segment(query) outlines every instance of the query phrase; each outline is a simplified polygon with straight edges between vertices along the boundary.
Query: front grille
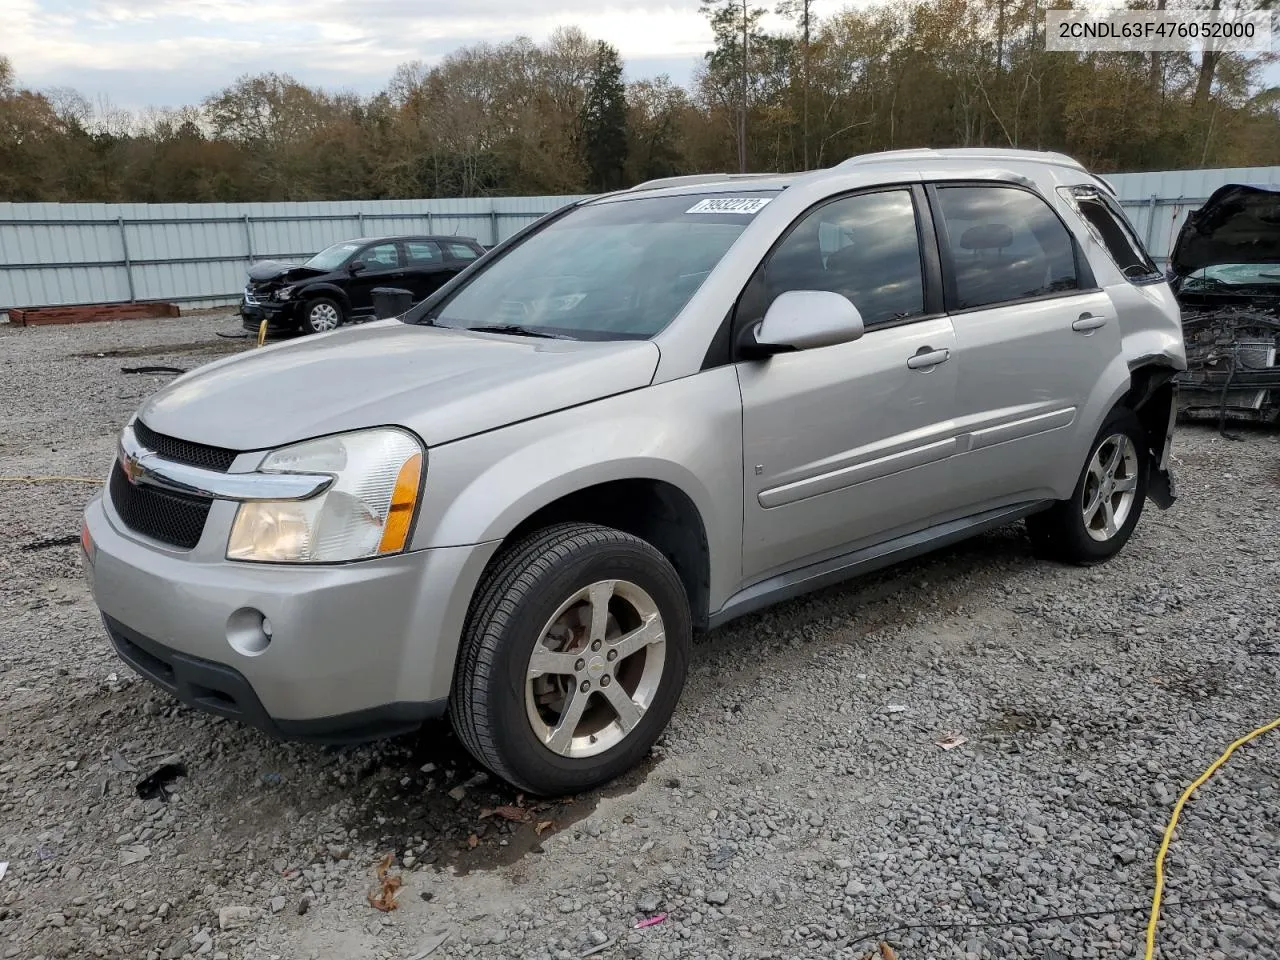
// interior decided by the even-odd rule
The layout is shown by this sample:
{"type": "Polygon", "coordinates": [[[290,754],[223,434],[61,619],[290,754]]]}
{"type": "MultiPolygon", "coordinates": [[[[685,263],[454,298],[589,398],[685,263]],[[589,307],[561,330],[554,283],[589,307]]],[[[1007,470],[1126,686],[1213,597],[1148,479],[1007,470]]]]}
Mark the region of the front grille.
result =
{"type": "Polygon", "coordinates": [[[211,446],[204,445],[156,433],[139,420],[134,422],[133,431],[136,438],[143,447],[155,453],[162,459],[226,473],[238,455],[237,451],[211,446]]]}
{"type": "Polygon", "coordinates": [[[204,498],[179,495],[131,483],[117,460],[114,466],[109,480],[109,494],[116,512],[129,528],[147,537],[186,550],[194,548],[199,541],[211,506],[211,501],[204,498]]]}

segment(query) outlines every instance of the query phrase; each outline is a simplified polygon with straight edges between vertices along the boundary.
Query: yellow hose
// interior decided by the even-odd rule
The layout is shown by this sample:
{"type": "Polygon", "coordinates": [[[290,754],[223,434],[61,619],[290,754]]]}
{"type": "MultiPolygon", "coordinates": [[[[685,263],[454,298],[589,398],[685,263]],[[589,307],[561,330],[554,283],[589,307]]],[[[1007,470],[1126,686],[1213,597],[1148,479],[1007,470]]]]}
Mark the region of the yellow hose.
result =
{"type": "Polygon", "coordinates": [[[86,483],[98,485],[103,483],[102,478],[95,478],[64,476],[0,476],[0,482],[28,483],[55,482],[86,483]]]}
{"type": "Polygon", "coordinates": [[[1144,960],[1154,960],[1155,940],[1164,883],[1164,861],[1183,807],[1197,788],[1204,784],[1228,759],[1237,748],[1270,731],[1280,727],[1280,717],[1256,729],[1232,743],[1220,757],[1183,792],[1176,804],[1172,816],[1164,833],[1155,864],[1155,890],[1148,924],[1144,960]]]}

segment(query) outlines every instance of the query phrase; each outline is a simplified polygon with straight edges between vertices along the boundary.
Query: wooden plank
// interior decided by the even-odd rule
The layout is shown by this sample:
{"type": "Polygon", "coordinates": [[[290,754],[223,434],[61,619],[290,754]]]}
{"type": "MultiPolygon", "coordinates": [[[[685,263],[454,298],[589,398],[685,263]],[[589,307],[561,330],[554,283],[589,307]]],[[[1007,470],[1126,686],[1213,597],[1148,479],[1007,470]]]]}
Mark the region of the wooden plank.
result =
{"type": "Polygon", "coordinates": [[[178,304],[162,302],[148,302],[146,303],[93,305],[64,307],[12,308],[8,312],[10,323],[19,326],[30,326],[114,321],[119,320],[181,316],[178,304]]]}

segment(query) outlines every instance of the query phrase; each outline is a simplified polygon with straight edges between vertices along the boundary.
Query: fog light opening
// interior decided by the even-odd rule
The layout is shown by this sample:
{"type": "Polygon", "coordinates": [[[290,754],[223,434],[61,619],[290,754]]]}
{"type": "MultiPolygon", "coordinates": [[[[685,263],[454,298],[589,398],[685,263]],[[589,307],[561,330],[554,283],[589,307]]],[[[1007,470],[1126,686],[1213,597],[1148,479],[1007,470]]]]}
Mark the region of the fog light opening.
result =
{"type": "Polygon", "coordinates": [[[230,616],[227,623],[227,637],[229,645],[238,653],[247,657],[254,657],[263,654],[270,644],[273,636],[273,629],[269,621],[262,612],[251,608],[241,608],[230,616]]]}

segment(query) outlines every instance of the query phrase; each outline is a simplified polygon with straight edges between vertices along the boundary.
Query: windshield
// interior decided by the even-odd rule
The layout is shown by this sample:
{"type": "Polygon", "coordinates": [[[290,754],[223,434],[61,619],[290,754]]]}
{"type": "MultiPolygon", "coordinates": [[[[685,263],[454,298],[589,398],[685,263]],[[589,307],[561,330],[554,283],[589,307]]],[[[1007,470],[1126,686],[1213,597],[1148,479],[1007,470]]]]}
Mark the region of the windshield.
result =
{"type": "Polygon", "coordinates": [[[316,254],[303,265],[306,267],[327,272],[337,269],[350,255],[360,248],[360,244],[353,241],[335,244],[316,254]]]}
{"type": "MultiPolygon", "coordinates": [[[[460,328],[507,327],[507,331],[595,340],[650,338],[667,326],[687,303],[748,224],[771,199],[771,193],[747,192],[729,196],[712,194],[628,199],[577,207],[513,247],[440,304],[433,306],[426,318],[440,326],[460,328]]],[[[405,319],[422,323],[424,318],[411,315],[405,319]]]]}
{"type": "Polygon", "coordinates": [[[1208,266],[1193,272],[1188,278],[1185,287],[1202,286],[1230,285],[1235,286],[1269,286],[1280,285],[1280,263],[1227,263],[1208,266]]]}

